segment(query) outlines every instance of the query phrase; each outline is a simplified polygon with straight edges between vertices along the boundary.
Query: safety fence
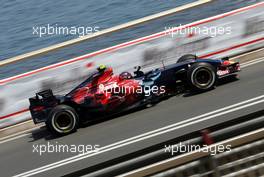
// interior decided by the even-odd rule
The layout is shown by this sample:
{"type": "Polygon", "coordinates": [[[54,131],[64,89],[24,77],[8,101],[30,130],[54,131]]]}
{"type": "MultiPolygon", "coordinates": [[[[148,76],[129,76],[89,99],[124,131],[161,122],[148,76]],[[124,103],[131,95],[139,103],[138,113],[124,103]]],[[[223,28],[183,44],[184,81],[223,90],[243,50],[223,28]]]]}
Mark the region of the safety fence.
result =
{"type": "Polygon", "coordinates": [[[263,156],[264,140],[264,128],[263,123],[264,109],[241,117],[235,117],[233,120],[216,125],[212,127],[208,127],[204,130],[190,133],[181,137],[172,137],[172,139],[150,147],[110,160],[106,162],[89,167],[84,167],[80,170],[69,174],[69,176],[83,176],[87,177],[98,176],[125,176],[129,177],[136,176],[199,176],[214,176],[218,177],[223,176],[235,176],[249,174],[257,177],[263,175],[263,164],[264,160],[263,156]],[[183,151],[179,151],[181,147],[183,151]]]}
{"type": "MultiPolygon", "coordinates": [[[[187,177],[193,177],[197,176],[202,177],[229,177],[244,176],[259,177],[264,175],[264,140],[258,140],[252,143],[244,145],[243,143],[247,142],[242,140],[244,137],[241,136],[236,139],[237,141],[241,140],[241,146],[235,148],[228,152],[224,152],[213,156],[206,156],[199,159],[186,164],[163,171],[152,175],[154,177],[187,177]]],[[[142,172],[140,175],[135,172],[128,173],[121,176],[141,176],[142,172]]],[[[254,137],[256,132],[260,132],[261,130],[257,130],[249,135],[254,137]]],[[[176,159],[179,161],[184,161],[184,157],[176,159]]],[[[227,142],[232,145],[232,141],[236,140],[234,139],[227,142]]],[[[154,166],[159,170],[159,165],[154,166]]],[[[264,134],[262,129],[262,135],[264,134]]],[[[248,136],[247,134],[242,136],[248,136]]],[[[192,155],[194,156],[194,152],[192,155]]]]}

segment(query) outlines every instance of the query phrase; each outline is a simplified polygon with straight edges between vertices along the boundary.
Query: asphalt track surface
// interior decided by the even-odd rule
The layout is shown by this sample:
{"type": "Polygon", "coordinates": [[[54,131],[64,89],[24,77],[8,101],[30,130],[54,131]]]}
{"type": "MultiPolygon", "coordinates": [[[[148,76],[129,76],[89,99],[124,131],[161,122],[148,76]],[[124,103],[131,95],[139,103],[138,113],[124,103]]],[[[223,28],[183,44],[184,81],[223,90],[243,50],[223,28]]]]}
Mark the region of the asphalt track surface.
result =
{"type": "Polygon", "coordinates": [[[56,138],[51,137],[45,130],[39,130],[11,141],[3,142],[0,145],[0,166],[1,176],[11,176],[15,175],[28,176],[34,175],[37,176],[59,176],[115,158],[173,138],[223,122],[227,121],[252,112],[263,109],[264,105],[264,61],[259,63],[243,68],[239,80],[218,86],[213,90],[204,93],[193,95],[182,95],[173,97],[160,103],[153,107],[145,109],[98,123],[80,129],[75,133],[64,137],[56,138]],[[103,150],[96,153],[93,153],[76,157],[77,153],[45,153],[40,156],[37,152],[33,152],[33,144],[47,144],[48,142],[52,144],[85,145],[99,145],[103,150]],[[206,113],[220,109],[237,103],[242,103],[211,114],[205,121],[203,115],[206,113]],[[177,123],[184,122],[172,130],[170,129],[166,132],[162,132],[160,128],[177,123]],[[118,144],[112,144],[123,140],[129,140],[118,144]],[[156,133],[144,134],[150,132],[159,129],[156,133]],[[253,98],[257,98],[244,103],[242,102],[253,98]],[[132,138],[138,135],[142,135],[140,137],[132,138]],[[217,113],[225,112],[223,115],[217,113]]]}

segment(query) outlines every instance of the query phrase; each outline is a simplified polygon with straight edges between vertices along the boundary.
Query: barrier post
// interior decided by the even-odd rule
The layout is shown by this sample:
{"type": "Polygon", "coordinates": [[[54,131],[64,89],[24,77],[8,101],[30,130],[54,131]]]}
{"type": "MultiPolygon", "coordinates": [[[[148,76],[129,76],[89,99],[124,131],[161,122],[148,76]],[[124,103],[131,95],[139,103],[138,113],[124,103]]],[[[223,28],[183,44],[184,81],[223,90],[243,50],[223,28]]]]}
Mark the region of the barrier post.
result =
{"type": "MultiPolygon", "coordinates": [[[[212,175],[215,177],[221,177],[217,162],[213,155],[209,154],[211,155],[204,157],[206,158],[201,159],[201,163],[200,161],[202,167],[207,166],[206,164],[208,164],[208,167],[211,168],[207,171],[212,171],[212,175]]],[[[210,131],[206,129],[201,131],[202,137],[204,144],[205,145],[209,146],[213,144],[214,143],[213,139],[210,135],[210,131]]],[[[216,153],[216,148],[215,151],[216,153]]]]}

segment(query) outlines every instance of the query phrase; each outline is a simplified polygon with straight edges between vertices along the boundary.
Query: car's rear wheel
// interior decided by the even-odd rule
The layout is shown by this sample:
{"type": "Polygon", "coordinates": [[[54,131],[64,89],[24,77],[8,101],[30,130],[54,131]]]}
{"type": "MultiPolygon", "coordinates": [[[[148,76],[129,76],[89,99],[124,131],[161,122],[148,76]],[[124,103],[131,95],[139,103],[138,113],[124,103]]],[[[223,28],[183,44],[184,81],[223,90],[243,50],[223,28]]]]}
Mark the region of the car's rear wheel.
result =
{"type": "Polygon", "coordinates": [[[214,88],[216,81],[216,73],[215,69],[211,64],[207,63],[196,63],[192,65],[187,72],[187,78],[189,83],[194,90],[205,91],[214,88]]]}
{"type": "Polygon", "coordinates": [[[65,135],[76,131],[78,127],[79,119],[77,114],[73,108],[69,106],[65,105],[58,105],[52,110],[46,122],[46,124],[49,130],[53,133],[57,135],[65,135]]]}
{"type": "Polygon", "coordinates": [[[177,60],[177,64],[178,63],[184,62],[197,59],[197,56],[192,54],[187,54],[182,56],[177,60]]]}

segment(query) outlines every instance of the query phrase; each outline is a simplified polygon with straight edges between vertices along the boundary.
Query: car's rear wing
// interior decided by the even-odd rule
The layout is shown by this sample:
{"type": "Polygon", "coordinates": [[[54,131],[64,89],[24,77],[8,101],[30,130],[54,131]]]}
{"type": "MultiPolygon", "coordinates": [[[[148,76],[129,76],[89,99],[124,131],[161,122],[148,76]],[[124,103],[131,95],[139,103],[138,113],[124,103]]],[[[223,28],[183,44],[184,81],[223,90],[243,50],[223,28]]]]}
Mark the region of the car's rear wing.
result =
{"type": "Polygon", "coordinates": [[[51,102],[53,102],[57,99],[56,98],[53,94],[52,90],[48,89],[49,90],[46,90],[36,93],[36,96],[31,98],[29,98],[30,104],[31,105],[47,104],[51,102]]]}
{"type": "Polygon", "coordinates": [[[56,98],[53,94],[52,90],[48,89],[50,90],[46,90],[36,93],[36,96],[29,98],[29,100],[30,104],[29,109],[31,113],[34,123],[38,123],[46,121],[48,115],[51,109],[57,105],[58,104],[58,100],[56,98]]]}
{"type": "Polygon", "coordinates": [[[52,91],[53,90],[49,89],[47,90],[46,90],[36,93],[36,96],[40,96],[44,98],[54,97],[52,96],[54,96],[52,91]]]}

